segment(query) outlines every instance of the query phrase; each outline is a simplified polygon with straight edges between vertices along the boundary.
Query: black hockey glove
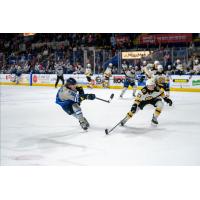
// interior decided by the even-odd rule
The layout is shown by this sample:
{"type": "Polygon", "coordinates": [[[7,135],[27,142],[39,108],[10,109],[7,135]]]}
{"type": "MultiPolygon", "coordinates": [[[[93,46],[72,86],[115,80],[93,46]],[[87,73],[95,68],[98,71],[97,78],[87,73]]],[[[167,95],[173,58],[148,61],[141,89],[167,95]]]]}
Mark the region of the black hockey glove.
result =
{"type": "Polygon", "coordinates": [[[95,94],[85,94],[86,98],[86,99],[90,100],[94,100],[96,98],[95,94]]]}
{"type": "Polygon", "coordinates": [[[137,104],[133,104],[131,108],[131,112],[134,113],[136,112],[137,108],[137,104]]]}
{"type": "Polygon", "coordinates": [[[164,101],[170,105],[168,106],[172,106],[172,100],[166,97],[165,96],[164,101]]]}
{"type": "Polygon", "coordinates": [[[94,100],[96,98],[95,94],[82,94],[84,95],[80,95],[80,101],[82,101],[86,99],[90,100],[94,100]]]}

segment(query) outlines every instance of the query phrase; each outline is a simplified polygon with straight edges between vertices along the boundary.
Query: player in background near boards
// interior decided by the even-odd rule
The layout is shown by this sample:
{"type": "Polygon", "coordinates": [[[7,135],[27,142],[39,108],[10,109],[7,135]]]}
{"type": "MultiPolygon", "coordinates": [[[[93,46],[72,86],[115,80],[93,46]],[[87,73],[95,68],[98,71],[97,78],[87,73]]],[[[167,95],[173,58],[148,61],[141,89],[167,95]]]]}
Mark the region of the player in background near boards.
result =
{"type": "Polygon", "coordinates": [[[144,65],[142,69],[145,74],[147,78],[147,79],[151,79],[153,75],[157,72],[157,69],[160,64],[160,62],[156,60],[155,62],[154,60],[154,64],[148,63],[145,67],[144,65]]]}
{"type": "Polygon", "coordinates": [[[19,84],[19,81],[21,77],[22,73],[22,69],[18,64],[16,71],[16,84],[19,84]]]}
{"type": "Polygon", "coordinates": [[[112,75],[112,65],[113,67],[112,63],[109,63],[109,64],[104,73],[104,77],[103,84],[102,84],[104,88],[109,88],[109,84],[110,78],[112,75]]]}
{"type": "Polygon", "coordinates": [[[193,70],[193,74],[196,75],[200,75],[200,66],[199,61],[197,58],[194,62],[193,70]]]}
{"type": "Polygon", "coordinates": [[[15,84],[19,84],[20,79],[22,74],[22,67],[21,69],[20,65],[17,65],[17,64],[11,68],[11,74],[14,74],[13,79],[10,81],[17,83],[15,84]]]}
{"type": "Polygon", "coordinates": [[[135,68],[134,67],[130,65],[129,67],[124,69],[123,67],[123,69],[125,76],[124,86],[120,95],[121,98],[123,98],[124,93],[125,93],[129,86],[130,85],[133,89],[133,96],[135,96],[135,93],[137,89],[137,86],[135,82],[136,78],[135,68]]]}
{"type": "Polygon", "coordinates": [[[158,65],[157,70],[153,75],[152,77],[157,85],[165,91],[166,96],[168,96],[169,98],[170,93],[169,80],[169,76],[167,76],[162,65],[158,65]]]}
{"type": "Polygon", "coordinates": [[[160,61],[156,61],[155,60],[154,65],[149,63],[144,69],[144,70],[147,80],[153,78],[155,82],[159,87],[163,88],[167,96],[171,95],[170,94],[169,80],[169,76],[164,72],[164,69],[162,65],[158,64],[159,62],[160,61]]]}
{"type": "Polygon", "coordinates": [[[93,81],[91,77],[92,75],[91,64],[88,63],[86,67],[85,72],[86,78],[88,82],[87,87],[92,88],[93,88],[93,81]]]}
{"type": "Polygon", "coordinates": [[[90,100],[94,100],[96,98],[95,94],[85,94],[83,88],[77,85],[77,83],[75,79],[73,78],[69,78],[68,80],[67,78],[66,84],[59,89],[57,93],[56,99],[56,103],[61,106],[64,111],[68,114],[71,115],[79,120],[80,126],[85,130],[87,130],[89,127],[90,126],[87,120],[83,115],[82,110],[80,106],[81,102],[82,101],[86,99],[90,100]]]}

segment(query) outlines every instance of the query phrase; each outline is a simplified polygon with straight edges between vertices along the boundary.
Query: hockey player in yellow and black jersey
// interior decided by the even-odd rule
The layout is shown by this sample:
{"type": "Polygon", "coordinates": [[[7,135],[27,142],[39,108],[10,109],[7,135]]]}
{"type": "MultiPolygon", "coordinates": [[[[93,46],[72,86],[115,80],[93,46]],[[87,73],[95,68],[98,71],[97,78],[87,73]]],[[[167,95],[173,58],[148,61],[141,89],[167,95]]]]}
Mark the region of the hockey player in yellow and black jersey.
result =
{"type": "Polygon", "coordinates": [[[152,78],[153,75],[157,72],[158,68],[159,64],[160,65],[159,61],[155,61],[154,64],[152,64],[150,63],[143,67],[143,71],[148,79],[152,78]]]}
{"type": "Polygon", "coordinates": [[[153,78],[155,82],[159,87],[163,88],[166,93],[167,96],[169,97],[170,90],[169,85],[169,78],[165,73],[162,65],[158,64],[159,62],[160,61],[155,61],[154,65],[150,64],[146,65],[148,66],[144,68],[145,76],[146,74],[147,79],[149,79],[153,78]],[[156,65],[156,69],[155,67],[156,65]]]}
{"type": "Polygon", "coordinates": [[[113,67],[112,63],[109,63],[109,64],[105,71],[103,77],[104,75],[104,79],[102,84],[103,88],[109,88],[110,82],[109,84],[110,78],[112,75],[112,65],[113,67]]]}
{"type": "Polygon", "coordinates": [[[164,71],[164,70],[162,65],[158,65],[157,70],[153,76],[152,77],[155,81],[156,84],[165,91],[166,95],[167,96],[169,97],[170,90],[169,85],[169,78],[164,71]]]}
{"type": "Polygon", "coordinates": [[[91,77],[92,75],[91,64],[88,63],[86,67],[85,73],[87,81],[88,81],[88,83],[87,87],[92,88],[93,88],[93,81],[91,77]]]}
{"type": "Polygon", "coordinates": [[[147,79],[146,85],[142,90],[138,92],[137,96],[135,98],[134,103],[132,106],[130,111],[128,112],[126,117],[121,122],[122,127],[140,108],[142,110],[146,105],[150,104],[154,106],[155,107],[155,111],[153,115],[152,122],[152,124],[158,124],[158,120],[157,119],[161,112],[162,112],[163,104],[164,106],[162,99],[166,102],[171,106],[172,104],[172,100],[167,97],[166,97],[164,92],[160,87],[156,85],[153,79],[149,79],[148,81],[147,79]]]}

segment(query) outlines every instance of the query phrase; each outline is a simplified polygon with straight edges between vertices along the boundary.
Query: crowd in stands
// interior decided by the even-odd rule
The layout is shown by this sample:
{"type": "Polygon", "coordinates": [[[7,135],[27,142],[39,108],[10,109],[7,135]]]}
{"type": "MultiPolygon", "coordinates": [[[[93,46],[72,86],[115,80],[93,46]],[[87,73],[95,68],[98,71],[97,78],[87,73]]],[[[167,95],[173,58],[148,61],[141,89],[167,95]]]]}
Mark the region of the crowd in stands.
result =
{"type": "Polygon", "coordinates": [[[23,35],[17,34],[5,34],[1,35],[0,44],[1,49],[0,60],[0,67],[1,73],[8,73],[17,65],[21,66],[24,73],[54,73],[54,65],[62,63],[65,73],[72,73],[78,70],[81,72],[83,71],[82,67],[83,63],[83,47],[91,47],[93,46],[106,49],[109,47],[111,34],[74,34],[37,34],[33,36],[27,37],[23,37],[23,35]]]}
{"type": "MultiPolygon", "coordinates": [[[[79,33],[59,34],[45,33],[47,34],[38,34],[28,37],[24,37],[23,34],[1,34],[0,43],[0,73],[14,73],[19,66],[20,66],[22,73],[34,73],[41,74],[45,73],[50,74],[55,73],[55,65],[62,65],[65,74],[77,73],[82,74],[84,73],[84,57],[83,48],[88,48],[93,47],[111,51],[111,56],[115,55],[118,49],[129,49],[133,48],[132,40],[137,37],[138,34],[100,34],[96,33],[90,34],[79,33]]],[[[171,57],[167,54],[160,60],[166,72],[167,71],[171,74],[199,74],[196,70],[195,65],[199,57],[195,56],[191,56],[188,61],[182,60],[177,64],[177,59],[173,64],[171,57]]],[[[105,70],[103,64],[101,50],[97,55],[95,68],[95,73],[101,74],[105,70]]],[[[128,62],[140,70],[141,70],[143,59],[132,62],[128,62]]],[[[113,73],[121,73],[120,67],[114,65],[113,69],[113,73]]]]}

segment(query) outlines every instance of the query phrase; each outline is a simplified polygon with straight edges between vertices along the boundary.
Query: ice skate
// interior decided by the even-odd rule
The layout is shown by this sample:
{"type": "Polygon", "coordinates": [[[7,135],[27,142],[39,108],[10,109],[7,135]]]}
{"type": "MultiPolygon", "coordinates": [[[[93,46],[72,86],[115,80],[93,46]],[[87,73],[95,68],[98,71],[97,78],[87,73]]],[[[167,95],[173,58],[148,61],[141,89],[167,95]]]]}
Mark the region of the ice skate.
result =
{"type": "Polygon", "coordinates": [[[158,123],[158,122],[157,118],[153,115],[153,117],[151,121],[153,125],[157,125],[158,123]]]}
{"type": "Polygon", "coordinates": [[[85,119],[87,118],[82,118],[84,119],[79,121],[79,122],[81,126],[84,130],[87,130],[90,125],[89,124],[87,120],[85,119]]]}

